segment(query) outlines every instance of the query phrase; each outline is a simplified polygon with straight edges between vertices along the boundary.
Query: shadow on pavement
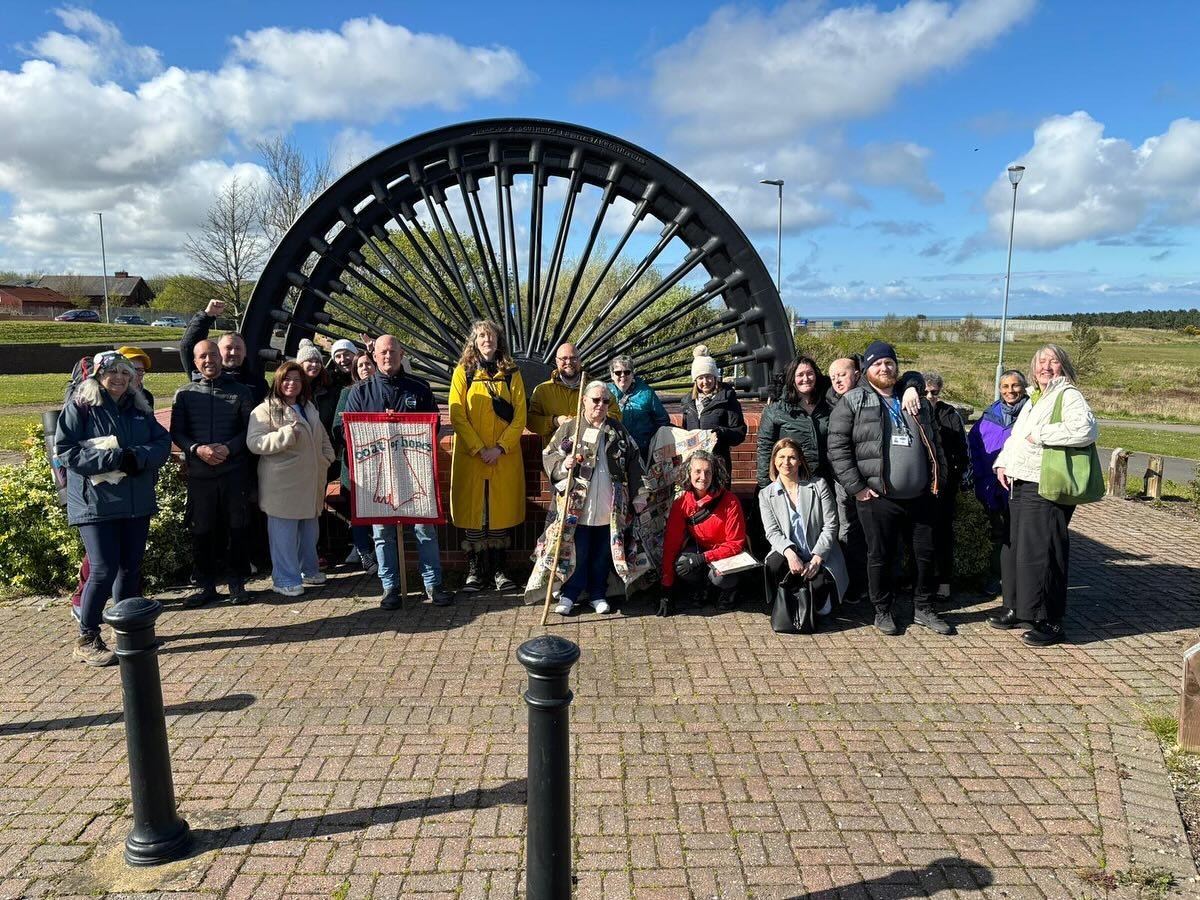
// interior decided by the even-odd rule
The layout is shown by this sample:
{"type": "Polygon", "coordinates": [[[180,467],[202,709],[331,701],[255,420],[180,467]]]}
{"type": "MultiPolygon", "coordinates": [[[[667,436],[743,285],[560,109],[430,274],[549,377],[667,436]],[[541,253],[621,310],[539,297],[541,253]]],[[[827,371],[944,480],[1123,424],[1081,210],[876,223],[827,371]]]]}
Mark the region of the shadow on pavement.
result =
{"type": "MultiPolygon", "coordinates": [[[[85,715],[22,722],[15,722],[0,725],[0,736],[42,731],[50,731],[112,724],[123,721],[123,711],[85,715]]],[[[197,715],[208,712],[227,712],[246,709],[256,701],[254,694],[238,693],[211,700],[196,700],[165,706],[165,716],[197,715]]]]}
{"type": "Polygon", "coordinates": [[[836,887],[793,896],[788,900],[844,900],[851,897],[876,897],[898,900],[902,898],[928,897],[935,896],[943,890],[965,891],[980,890],[992,885],[993,877],[989,868],[971,860],[955,857],[944,857],[932,861],[924,867],[913,869],[899,869],[882,876],[836,887]]]}
{"type": "Polygon", "coordinates": [[[454,794],[419,798],[372,807],[258,823],[250,823],[218,829],[197,828],[193,830],[194,842],[192,856],[214,849],[247,846],[274,841],[312,838],[344,833],[464,809],[480,810],[496,806],[525,805],[527,779],[519,778],[493,788],[475,788],[454,794]]]}

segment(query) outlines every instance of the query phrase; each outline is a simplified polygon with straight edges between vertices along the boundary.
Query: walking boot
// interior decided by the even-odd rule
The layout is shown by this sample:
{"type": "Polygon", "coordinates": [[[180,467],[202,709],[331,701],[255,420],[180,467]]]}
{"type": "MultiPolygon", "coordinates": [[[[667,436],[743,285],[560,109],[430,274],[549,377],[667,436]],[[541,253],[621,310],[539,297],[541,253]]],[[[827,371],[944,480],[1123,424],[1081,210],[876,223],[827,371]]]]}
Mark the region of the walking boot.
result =
{"type": "Polygon", "coordinates": [[[500,592],[506,592],[514,590],[519,586],[504,572],[504,563],[506,552],[504,548],[493,548],[487,551],[490,557],[490,567],[492,571],[495,589],[500,592]]]}
{"type": "Polygon", "coordinates": [[[385,591],[380,603],[380,608],[387,610],[398,610],[402,608],[403,602],[403,597],[399,588],[390,588],[385,591]]]}
{"type": "Polygon", "coordinates": [[[116,660],[115,654],[106,645],[102,639],[100,633],[97,631],[80,633],[73,650],[73,657],[92,667],[106,667],[115,664],[116,660]]]}
{"type": "Polygon", "coordinates": [[[239,578],[231,578],[229,582],[229,588],[230,604],[236,606],[245,605],[250,602],[250,598],[245,586],[244,580],[239,578]]]}
{"type": "Polygon", "coordinates": [[[215,602],[220,598],[214,584],[203,584],[198,592],[187,597],[183,602],[183,606],[188,609],[196,609],[215,602]]]}
{"type": "Polygon", "coordinates": [[[888,636],[895,636],[899,634],[899,630],[896,625],[890,608],[877,607],[875,612],[874,625],[881,634],[888,636]]]}

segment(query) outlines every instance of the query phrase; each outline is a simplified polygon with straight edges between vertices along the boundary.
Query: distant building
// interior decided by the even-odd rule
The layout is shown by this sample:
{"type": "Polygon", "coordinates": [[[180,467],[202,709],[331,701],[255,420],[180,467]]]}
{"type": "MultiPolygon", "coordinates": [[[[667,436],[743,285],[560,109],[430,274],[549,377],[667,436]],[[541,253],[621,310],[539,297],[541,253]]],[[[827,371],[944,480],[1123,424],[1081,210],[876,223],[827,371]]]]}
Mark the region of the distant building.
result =
{"type": "MultiPolygon", "coordinates": [[[[54,291],[69,299],[79,297],[87,298],[91,306],[102,307],[105,297],[105,280],[102,276],[80,275],[45,275],[37,280],[36,286],[54,291]]],[[[132,276],[127,272],[119,271],[107,278],[107,289],[110,307],[144,307],[149,305],[154,295],[142,277],[132,276]]]]}
{"type": "Polygon", "coordinates": [[[71,307],[73,303],[65,296],[48,288],[23,285],[0,285],[0,312],[14,315],[51,317],[55,314],[71,307]]]}

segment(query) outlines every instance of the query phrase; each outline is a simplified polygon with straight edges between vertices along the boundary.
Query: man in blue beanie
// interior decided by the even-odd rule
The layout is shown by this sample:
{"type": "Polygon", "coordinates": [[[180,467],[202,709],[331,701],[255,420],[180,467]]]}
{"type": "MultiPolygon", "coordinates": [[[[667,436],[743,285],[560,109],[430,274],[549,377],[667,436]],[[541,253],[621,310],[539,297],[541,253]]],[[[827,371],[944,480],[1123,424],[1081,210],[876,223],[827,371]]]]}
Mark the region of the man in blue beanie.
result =
{"type": "Polygon", "coordinates": [[[830,463],[838,482],[853,499],[866,538],[869,594],[875,609],[875,625],[883,635],[898,635],[894,606],[896,553],[899,546],[912,545],[918,578],[914,590],[914,622],[939,634],[953,634],[953,628],[934,612],[934,551],[933,532],[936,515],[935,498],[941,487],[947,468],[930,402],[921,398],[915,415],[901,403],[897,389],[898,367],[895,349],[883,340],[871,342],[863,356],[864,382],[848,391],[831,414],[828,447],[830,463]]]}

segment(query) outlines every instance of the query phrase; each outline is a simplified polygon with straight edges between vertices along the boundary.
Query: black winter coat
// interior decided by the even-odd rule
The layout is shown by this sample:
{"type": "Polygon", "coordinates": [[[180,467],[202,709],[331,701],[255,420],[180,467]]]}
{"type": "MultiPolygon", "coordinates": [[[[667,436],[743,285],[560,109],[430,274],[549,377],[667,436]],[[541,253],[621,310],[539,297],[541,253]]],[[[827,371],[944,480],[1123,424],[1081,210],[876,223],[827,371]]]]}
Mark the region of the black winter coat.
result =
{"type": "MultiPolygon", "coordinates": [[[[193,315],[186,328],[179,349],[183,370],[190,373],[193,380],[199,380],[199,375],[194,364],[194,347],[202,341],[207,340],[215,319],[200,311],[193,315]]],[[[236,381],[249,389],[255,406],[262,402],[266,397],[269,389],[266,379],[261,373],[251,373],[244,362],[241,367],[224,369],[224,372],[232,376],[236,381]]]]}
{"type": "MultiPolygon", "coordinates": [[[[830,419],[828,446],[829,461],[836,478],[851,498],[868,486],[882,496],[886,494],[886,454],[883,447],[884,417],[889,415],[878,393],[871,387],[859,386],[848,391],[834,409],[830,419]]],[[[927,400],[922,399],[917,417],[919,436],[927,451],[931,474],[930,489],[935,496],[945,483],[947,468],[931,406],[927,400]]]]}
{"type": "Polygon", "coordinates": [[[178,389],[172,407],[171,440],[184,451],[188,478],[215,478],[247,465],[246,433],[251,413],[256,404],[249,390],[226,371],[210,382],[203,378],[178,389]],[[223,463],[215,466],[205,463],[195,453],[197,446],[215,443],[226,444],[230,454],[223,463]]]}
{"type": "Polygon", "coordinates": [[[807,465],[813,477],[828,477],[827,440],[831,410],[823,396],[810,415],[800,403],[792,404],[785,400],[776,401],[764,408],[760,421],[757,437],[756,472],[757,482],[760,489],[772,482],[769,473],[772,447],[781,438],[791,438],[800,444],[807,465]]]}
{"type": "Polygon", "coordinates": [[[741,407],[733,388],[722,383],[717,387],[714,397],[705,407],[703,415],[698,414],[696,400],[691,394],[682,400],[683,427],[690,430],[701,429],[714,431],[718,437],[715,452],[724,460],[728,474],[732,477],[732,469],[730,448],[739,445],[745,440],[747,428],[741,407]]]}
{"type": "Polygon", "coordinates": [[[935,417],[938,427],[939,437],[946,460],[946,477],[942,480],[947,492],[956,492],[962,479],[963,473],[970,468],[970,463],[965,426],[956,408],[940,399],[935,406],[935,417]]]}

